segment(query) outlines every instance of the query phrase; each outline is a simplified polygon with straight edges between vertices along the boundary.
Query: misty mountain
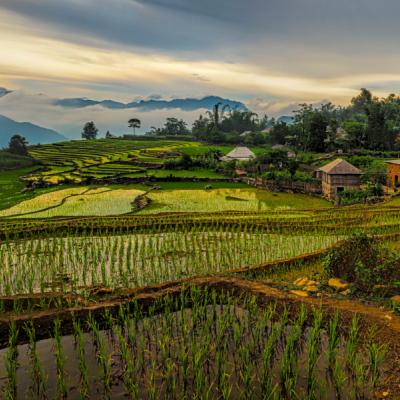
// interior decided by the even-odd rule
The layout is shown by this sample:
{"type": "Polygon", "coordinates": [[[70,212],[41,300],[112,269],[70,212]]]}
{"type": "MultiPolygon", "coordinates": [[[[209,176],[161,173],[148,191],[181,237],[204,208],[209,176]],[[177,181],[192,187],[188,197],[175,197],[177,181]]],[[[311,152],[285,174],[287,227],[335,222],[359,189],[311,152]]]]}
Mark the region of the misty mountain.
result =
{"type": "Polygon", "coordinates": [[[0,87],[0,97],[4,97],[6,95],[10,93],[12,93],[12,91],[5,89],[7,88],[0,87]]]}
{"type": "Polygon", "coordinates": [[[13,135],[18,134],[26,138],[29,144],[37,144],[39,143],[44,144],[62,141],[67,139],[63,135],[51,129],[49,129],[27,122],[18,122],[4,116],[0,115],[0,148],[8,146],[9,140],[13,135]]]}
{"type": "Polygon", "coordinates": [[[232,109],[247,110],[247,108],[243,103],[236,101],[215,96],[207,96],[200,99],[190,98],[166,100],[153,99],[147,100],[143,100],[127,103],[123,103],[111,100],[96,101],[86,98],[70,98],[54,100],[53,104],[59,106],[69,108],[81,108],[99,105],[111,109],[139,109],[142,111],[149,111],[167,109],[180,109],[184,111],[193,111],[199,109],[211,109],[215,104],[219,103],[223,106],[228,106],[232,109]]]}

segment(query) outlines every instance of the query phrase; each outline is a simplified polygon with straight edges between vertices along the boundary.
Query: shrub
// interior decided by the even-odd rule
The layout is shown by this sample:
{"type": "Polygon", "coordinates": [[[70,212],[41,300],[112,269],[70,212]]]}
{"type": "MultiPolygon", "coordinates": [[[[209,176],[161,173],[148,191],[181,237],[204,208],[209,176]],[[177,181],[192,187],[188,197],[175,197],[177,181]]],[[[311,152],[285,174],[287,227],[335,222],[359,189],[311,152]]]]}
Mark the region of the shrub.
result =
{"type": "Polygon", "coordinates": [[[371,292],[374,286],[380,284],[390,284],[400,278],[400,257],[381,245],[377,240],[362,233],[357,233],[338,247],[331,249],[325,258],[324,263],[324,270],[328,277],[338,277],[353,283],[357,289],[366,292],[371,292]]]}

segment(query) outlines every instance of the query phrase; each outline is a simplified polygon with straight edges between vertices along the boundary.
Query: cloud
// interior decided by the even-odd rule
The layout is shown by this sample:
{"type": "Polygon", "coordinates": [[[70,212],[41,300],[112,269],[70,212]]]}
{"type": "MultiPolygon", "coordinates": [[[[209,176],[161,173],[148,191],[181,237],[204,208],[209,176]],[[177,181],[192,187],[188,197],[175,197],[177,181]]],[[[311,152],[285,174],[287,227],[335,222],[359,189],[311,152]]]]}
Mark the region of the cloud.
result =
{"type": "Polygon", "coordinates": [[[131,133],[127,121],[133,117],[138,118],[142,121],[142,126],[138,133],[145,133],[152,126],[162,126],[167,116],[173,116],[184,119],[190,124],[205,110],[183,111],[180,109],[158,110],[148,112],[137,109],[133,110],[109,110],[99,106],[95,106],[82,109],[71,109],[54,106],[53,103],[54,99],[44,95],[36,95],[23,92],[14,92],[0,99],[0,104],[1,114],[10,118],[20,121],[28,121],[38,125],[53,129],[71,138],[79,138],[83,125],[88,121],[94,120],[99,130],[102,137],[108,129],[114,134],[119,135],[131,133]]]}
{"type": "Polygon", "coordinates": [[[112,0],[112,6],[110,0],[2,0],[0,6],[0,41],[4,54],[0,61],[0,86],[45,92],[58,97],[89,96],[93,98],[111,98],[126,101],[156,93],[161,96],[197,97],[212,94],[234,97],[240,100],[255,98],[273,99],[278,103],[314,102],[324,97],[344,104],[363,86],[374,88],[378,95],[400,89],[400,53],[398,49],[400,2],[396,0],[377,1],[373,0],[249,0],[204,0],[200,2],[181,0],[112,0]]]}

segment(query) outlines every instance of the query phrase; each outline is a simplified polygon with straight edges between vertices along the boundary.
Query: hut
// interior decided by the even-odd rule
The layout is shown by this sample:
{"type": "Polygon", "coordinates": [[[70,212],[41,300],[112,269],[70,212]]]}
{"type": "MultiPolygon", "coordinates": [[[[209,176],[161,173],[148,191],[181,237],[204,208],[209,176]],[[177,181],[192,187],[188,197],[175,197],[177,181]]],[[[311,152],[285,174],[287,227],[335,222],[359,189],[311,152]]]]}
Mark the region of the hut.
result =
{"type": "Polygon", "coordinates": [[[316,177],[322,180],[322,191],[324,196],[331,200],[335,200],[338,194],[345,189],[356,190],[360,190],[361,171],[350,163],[342,159],[337,159],[320,168],[316,172],[316,177]]]}
{"type": "Polygon", "coordinates": [[[255,158],[255,155],[249,148],[245,147],[236,147],[236,148],[226,155],[221,158],[222,161],[229,161],[233,160],[244,161],[248,161],[251,159],[255,158]]]}
{"type": "Polygon", "coordinates": [[[400,160],[390,160],[386,162],[387,164],[387,174],[388,186],[395,188],[397,188],[400,184],[400,160]]]}

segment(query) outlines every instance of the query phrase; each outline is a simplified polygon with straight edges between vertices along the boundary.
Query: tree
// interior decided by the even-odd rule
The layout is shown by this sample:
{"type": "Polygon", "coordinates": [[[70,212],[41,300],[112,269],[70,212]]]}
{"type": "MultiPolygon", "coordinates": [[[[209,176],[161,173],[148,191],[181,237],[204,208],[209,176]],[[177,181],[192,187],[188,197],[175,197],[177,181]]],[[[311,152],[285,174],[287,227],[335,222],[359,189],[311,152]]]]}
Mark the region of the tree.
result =
{"type": "Polygon", "coordinates": [[[359,149],[364,147],[366,143],[366,125],[365,123],[352,120],[346,120],[342,125],[342,127],[346,133],[346,137],[345,141],[350,148],[357,148],[359,149]]]}
{"type": "Polygon", "coordinates": [[[241,133],[246,131],[250,131],[252,132],[258,129],[258,123],[257,114],[250,111],[246,111],[236,110],[231,111],[226,115],[223,114],[224,108],[219,116],[223,119],[220,123],[220,127],[222,131],[227,132],[234,132],[241,133]]]}
{"type": "Polygon", "coordinates": [[[373,100],[372,95],[370,91],[364,88],[362,88],[360,94],[352,99],[351,102],[353,110],[356,113],[361,113],[365,111],[365,107],[367,107],[372,101],[373,100]]]}
{"type": "Polygon", "coordinates": [[[166,135],[185,135],[189,133],[186,122],[184,120],[175,118],[167,118],[163,129],[163,133],[166,135]]]}
{"type": "Polygon", "coordinates": [[[111,139],[115,137],[109,132],[111,131],[107,131],[105,137],[107,139],[111,139]]]}
{"type": "Polygon", "coordinates": [[[138,128],[139,129],[141,125],[141,121],[140,120],[136,118],[133,118],[128,121],[128,127],[133,129],[134,136],[135,134],[136,128],[138,128]]]}
{"type": "Polygon", "coordinates": [[[366,131],[367,147],[373,150],[378,150],[376,149],[384,150],[392,148],[394,145],[395,139],[395,135],[393,131],[389,128],[388,122],[386,118],[385,107],[382,101],[372,101],[366,108],[366,112],[368,120],[368,123],[366,131]]]}
{"type": "Polygon", "coordinates": [[[209,130],[210,120],[207,118],[203,117],[203,115],[200,115],[198,119],[193,122],[192,129],[192,133],[194,137],[201,140],[205,140],[207,138],[207,134],[209,130]]]}
{"type": "Polygon", "coordinates": [[[325,118],[322,113],[315,111],[312,115],[310,122],[309,130],[308,147],[311,151],[318,152],[324,152],[326,148],[325,140],[327,139],[327,128],[328,124],[325,118]]]}
{"type": "Polygon", "coordinates": [[[221,108],[222,104],[221,101],[213,106],[212,112],[208,111],[206,112],[213,126],[212,127],[218,128],[220,127],[220,123],[224,115],[225,110],[229,109],[229,105],[225,105],[221,108]]]}
{"type": "Polygon", "coordinates": [[[83,129],[82,136],[83,139],[91,140],[96,139],[98,132],[98,130],[93,121],[90,121],[85,124],[83,129]]]}
{"type": "Polygon", "coordinates": [[[11,153],[19,155],[26,156],[28,155],[28,151],[27,147],[28,143],[25,138],[17,134],[17,135],[12,136],[10,140],[9,145],[8,151],[11,153]]]}
{"type": "Polygon", "coordinates": [[[286,123],[282,122],[279,122],[273,126],[270,132],[270,138],[271,144],[279,144],[284,145],[286,142],[286,137],[290,135],[290,131],[286,123]]]}

